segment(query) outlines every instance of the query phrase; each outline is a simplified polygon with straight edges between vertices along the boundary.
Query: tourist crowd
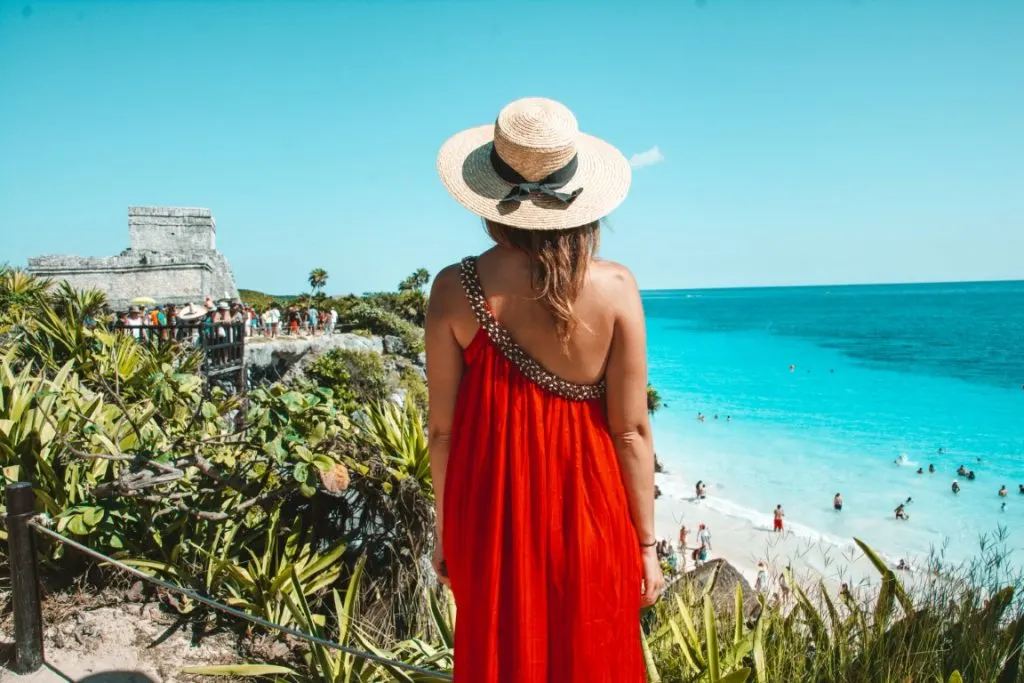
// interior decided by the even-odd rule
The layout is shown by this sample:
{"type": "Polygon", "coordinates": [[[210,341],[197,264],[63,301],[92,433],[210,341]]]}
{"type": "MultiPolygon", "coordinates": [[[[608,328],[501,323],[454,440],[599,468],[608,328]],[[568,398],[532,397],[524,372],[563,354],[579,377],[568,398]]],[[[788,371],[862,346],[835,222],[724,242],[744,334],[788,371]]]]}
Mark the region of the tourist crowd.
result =
{"type": "Polygon", "coordinates": [[[171,331],[166,328],[205,328],[218,338],[234,340],[238,329],[246,336],[312,335],[333,333],[337,329],[338,315],[336,310],[319,310],[313,305],[305,307],[290,305],[283,309],[276,303],[271,304],[261,311],[238,300],[222,300],[216,303],[208,296],[202,306],[190,303],[181,306],[173,304],[145,306],[135,305],[116,315],[117,327],[125,329],[135,336],[142,338],[145,329],[160,331],[160,336],[167,337],[171,331]]]}

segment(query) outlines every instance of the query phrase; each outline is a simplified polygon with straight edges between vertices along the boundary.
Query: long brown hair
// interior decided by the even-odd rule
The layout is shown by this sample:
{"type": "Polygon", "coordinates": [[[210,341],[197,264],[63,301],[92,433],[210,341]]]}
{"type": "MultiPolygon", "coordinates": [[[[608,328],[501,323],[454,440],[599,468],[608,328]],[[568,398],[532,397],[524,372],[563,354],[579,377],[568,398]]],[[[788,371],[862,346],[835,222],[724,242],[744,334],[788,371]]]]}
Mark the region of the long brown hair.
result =
{"type": "Polygon", "coordinates": [[[572,306],[585,285],[589,264],[597,252],[600,240],[599,221],[574,228],[562,230],[527,230],[508,226],[484,219],[485,225],[488,233],[497,244],[524,252],[529,256],[531,264],[531,280],[538,299],[555,318],[557,334],[564,353],[569,354],[569,340],[579,323],[572,306]]]}

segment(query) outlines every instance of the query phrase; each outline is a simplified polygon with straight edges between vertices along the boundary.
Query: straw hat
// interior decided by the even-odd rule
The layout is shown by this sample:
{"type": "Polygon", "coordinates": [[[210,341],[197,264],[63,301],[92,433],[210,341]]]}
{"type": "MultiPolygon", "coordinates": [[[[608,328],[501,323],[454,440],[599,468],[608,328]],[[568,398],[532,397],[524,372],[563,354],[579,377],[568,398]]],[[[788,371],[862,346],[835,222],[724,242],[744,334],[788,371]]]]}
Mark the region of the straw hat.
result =
{"type": "Polygon", "coordinates": [[[571,111],[560,103],[544,98],[526,98],[509,103],[499,114],[495,123],[465,130],[452,137],[442,146],[438,158],[438,169],[442,180],[453,197],[469,210],[483,218],[514,227],[532,230],[557,230],[582,226],[609,215],[626,198],[631,180],[631,169],[628,161],[617,149],[602,140],[579,132],[577,121],[571,111]]]}
{"type": "Polygon", "coordinates": [[[190,303],[178,310],[177,319],[183,321],[188,321],[197,320],[205,317],[208,311],[205,307],[190,303]]]}

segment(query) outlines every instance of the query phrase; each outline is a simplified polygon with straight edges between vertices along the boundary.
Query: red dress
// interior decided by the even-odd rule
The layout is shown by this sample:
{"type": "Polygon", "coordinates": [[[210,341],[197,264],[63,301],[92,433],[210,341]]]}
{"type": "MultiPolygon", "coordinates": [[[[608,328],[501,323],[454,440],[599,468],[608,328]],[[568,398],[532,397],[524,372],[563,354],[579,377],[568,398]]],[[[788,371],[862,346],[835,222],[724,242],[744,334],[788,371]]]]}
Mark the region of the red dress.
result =
{"type": "Polygon", "coordinates": [[[605,411],[602,385],[574,385],[547,372],[518,348],[492,315],[480,287],[475,257],[462,261],[462,282],[481,327],[464,353],[465,369],[459,390],[445,484],[443,548],[457,608],[454,677],[457,683],[638,683],[646,681],[640,642],[641,559],[605,411]]]}

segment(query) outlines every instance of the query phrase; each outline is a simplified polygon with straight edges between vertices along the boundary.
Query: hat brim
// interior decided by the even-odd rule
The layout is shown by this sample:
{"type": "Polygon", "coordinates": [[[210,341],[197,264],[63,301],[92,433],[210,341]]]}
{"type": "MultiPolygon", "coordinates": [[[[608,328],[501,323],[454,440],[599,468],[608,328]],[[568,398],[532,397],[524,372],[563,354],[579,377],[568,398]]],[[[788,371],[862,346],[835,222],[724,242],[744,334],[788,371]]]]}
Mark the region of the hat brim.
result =
{"type": "Polygon", "coordinates": [[[441,148],[438,158],[438,172],[448,191],[457,201],[476,215],[512,227],[533,230],[559,230],[583,226],[608,216],[622,203],[628,193],[631,180],[631,168],[627,159],[612,145],[592,136],[579,134],[577,141],[578,168],[572,180],[558,191],[568,193],[582,188],[582,192],[569,205],[543,195],[535,195],[522,202],[499,203],[509,192],[513,185],[499,177],[490,161],[494,130],[493,124],[465,130],[450,138],[441,148]]]}

